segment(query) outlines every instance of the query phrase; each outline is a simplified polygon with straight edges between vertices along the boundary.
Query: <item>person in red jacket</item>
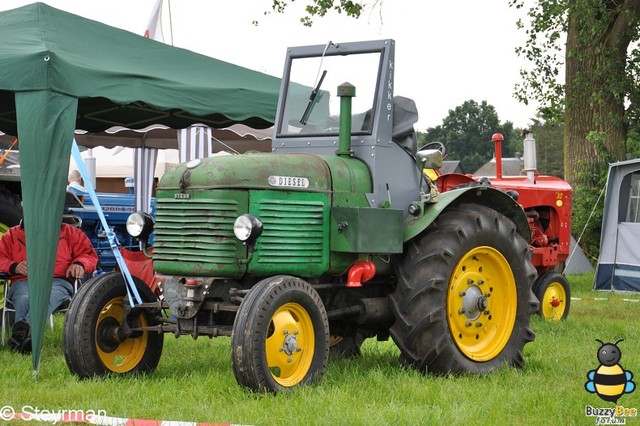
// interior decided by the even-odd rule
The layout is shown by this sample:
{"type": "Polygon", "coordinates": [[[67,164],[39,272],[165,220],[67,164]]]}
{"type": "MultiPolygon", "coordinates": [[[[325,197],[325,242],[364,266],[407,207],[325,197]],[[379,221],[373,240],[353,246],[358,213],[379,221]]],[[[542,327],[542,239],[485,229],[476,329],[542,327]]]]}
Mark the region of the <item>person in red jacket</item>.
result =
{"type": "MultiPolygon", "coordinates": [[[[29,353],[31,349],[27,259],[25,232],[22,223],[9,229],[0,240],[0,270],[8,275],[11,283],[8,298],[15,310],[15,322],[9,344],[12,349],[24,353],[29,353]]],[[[96,268],[98,261],[98,256],[93,248],[89,239],[81,230],[62,222],[60,232],[48,311],[49,316],[63,304],[71,299],[73,292],[72,284],[75,279],[82,278],[87,274],[91,274],[96,268]]]]}

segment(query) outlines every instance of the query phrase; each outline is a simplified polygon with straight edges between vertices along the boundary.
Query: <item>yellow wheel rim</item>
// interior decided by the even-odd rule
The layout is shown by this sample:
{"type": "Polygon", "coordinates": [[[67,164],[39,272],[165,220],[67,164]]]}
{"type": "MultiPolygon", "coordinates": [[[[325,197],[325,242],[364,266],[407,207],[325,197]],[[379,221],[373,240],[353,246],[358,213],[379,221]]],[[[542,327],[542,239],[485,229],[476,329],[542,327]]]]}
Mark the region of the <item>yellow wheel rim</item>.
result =
{"type": "Polygon", "coordinates": [[[542,305],[541,309],[543,318],[554,321],[558,321],[562,319],[566,308],[566,291],[562,284],[558,282],[552,282],[547,288],[543,296],[542,305]]]}
{"type": "Polygon", "coordinates": [[[496,357],[506,345],[513,331],[517,309],[517,290],[512,271],[507,261],[501,253],[492,247],[483,246],[472,249],[463,256],[456,266],[450,279],[447,297],[447,316],[451,335],[458,348],[469,358],[478,362],[488,361],[496,357]]]}
{"type": "Polygon", "coordinates": [[[275,312],[271,320],[265,346],[267,365],[275,381],[280,385],[286,387],[294,386],[303,380],[310,369],[314,354],[315,342],[313,323],[307,311],[300,305],[296,303],[286,303],[275,312]]]}
{"type": "MultiPolygon", "coordinates": [[[[99,315],[96,326],[95,335],[96,347],[98,355],[102,363],[109,371],[117,373],[125,373],[134,369],[141,361],[144,356],[147,346],[148,333],[144,331],[140,337],[129,338],[121,342],[116,342],[111,336],[122,319],[123,305],[121,296],[112,299],[104,306],[99,315]]],[[[141,326],[146,326],[146,319],[142,314],[139,318],[141,326]]]]}

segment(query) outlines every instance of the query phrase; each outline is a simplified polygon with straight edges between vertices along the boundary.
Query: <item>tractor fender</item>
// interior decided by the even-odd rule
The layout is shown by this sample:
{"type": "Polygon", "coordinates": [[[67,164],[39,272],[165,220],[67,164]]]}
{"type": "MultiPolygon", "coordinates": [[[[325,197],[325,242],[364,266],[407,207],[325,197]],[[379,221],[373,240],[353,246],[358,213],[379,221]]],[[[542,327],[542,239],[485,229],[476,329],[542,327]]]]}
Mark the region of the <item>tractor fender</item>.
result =
{"type": "Polygon", "coordinates": [[[441,213],[449,207],[463,203],[475,203],[491,208],[501,213],[514,222],[518,232],[526,241],[530,241],[531,231],[524,210],[511,196],[500,190],[490,186],[478,185],[455,189],[439,194],[437,202],[432,204],[424,203],[417,215],[410,215],[405,219],[404,234],[404,242],[411,240],[426,229],[441,213]]]}

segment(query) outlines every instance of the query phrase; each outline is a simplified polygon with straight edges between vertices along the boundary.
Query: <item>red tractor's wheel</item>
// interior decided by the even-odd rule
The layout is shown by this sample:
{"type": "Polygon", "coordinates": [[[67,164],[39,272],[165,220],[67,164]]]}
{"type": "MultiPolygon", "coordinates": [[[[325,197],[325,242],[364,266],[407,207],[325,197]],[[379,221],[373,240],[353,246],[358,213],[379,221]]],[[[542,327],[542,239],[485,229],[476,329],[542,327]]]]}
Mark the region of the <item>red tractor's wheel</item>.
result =
{"type": "Polygon", "coordinates": [[[233,371],[239,384],[257,392],[275,392],[289,389],[298,385],[311,384],[321,379],[325,371],[329,354],[329,328],[327,315],[320,297],[310,285],[301,279],[289,276],[276,276],[262,280],[253,287],[242,302],[234,322],[231,339],[233,371]]]}
{"type": "Polygon", "coordinates": [[[507,364],[524,367],[523,346],[534,339],[534,333],[529,327],[530,317],[539,307],[531,288],[536,275],[527,242],[517,233],[514,223],[495,210],[476,204],[465,204],[447,209],[424,233],[406,245],[404,257],[396,268],[398,285],[391,297],[391,307],[397,320],[389,331],[401,352],[401,361],[425,372],[446,373],[470,372],[485,373],[507,364]]]}
{"type": "Polygon", "coordinates": [[[540,303],[540,308],[539,313],[544,319],[552,321],[557,321],[566,319],[569,313],[570,303],[570,287],[568,281],[561,273],[554,271],[547,271],[538,277],[534,285],[534,292],[540,303]]]}
{"type": "MultiPolygon", "coordinates": [[[[73,298],[65,318],[63,340],[65,360],[70,371],[82,378],[113,374],[149,373],[157,367],[163,348],[163,334],[145,331],[136,331],[127,336],[122,335],[119,328],[123,320],[123,312],[126,289],[123,277],[119,271],[97,276],[83,285],[73,298]]],[[[154,325],[160,316],[159,310],[141,310],[128,316],[129,327],[154,325]]],[[[134,278],[137,290],[144,302],[151,302],[158,299],[140,279],[134,278]]]]}

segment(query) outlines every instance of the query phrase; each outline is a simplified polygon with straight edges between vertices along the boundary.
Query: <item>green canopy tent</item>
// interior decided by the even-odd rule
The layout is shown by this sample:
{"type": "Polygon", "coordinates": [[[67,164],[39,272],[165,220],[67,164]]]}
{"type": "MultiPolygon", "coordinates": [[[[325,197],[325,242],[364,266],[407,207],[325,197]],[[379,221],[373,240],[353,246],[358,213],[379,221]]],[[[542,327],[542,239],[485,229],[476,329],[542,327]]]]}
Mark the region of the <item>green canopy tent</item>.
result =
{"type": "Polygon", "coordinates": [[[27,248],[34,371],[38,370],[57,244],[74,129],[98,132],[116,125],[137,129],[153,124],[162,124],[175,128],[183,128],[197,122],[218,128],[240,123],[256,128],[266,128],[274,122],[280,79],[167,45],[53,8],[43,3],[36,3],[0,14],[0,131],[17,136],[20,142],[22,189],[27,248]]]}

